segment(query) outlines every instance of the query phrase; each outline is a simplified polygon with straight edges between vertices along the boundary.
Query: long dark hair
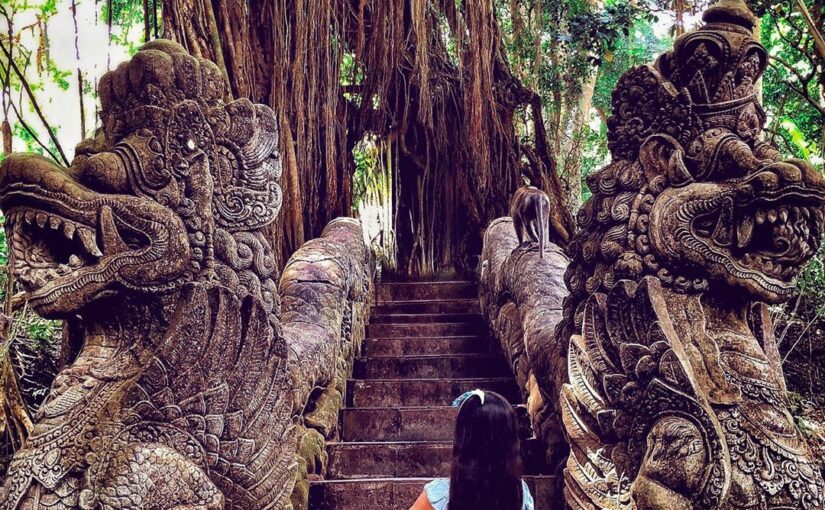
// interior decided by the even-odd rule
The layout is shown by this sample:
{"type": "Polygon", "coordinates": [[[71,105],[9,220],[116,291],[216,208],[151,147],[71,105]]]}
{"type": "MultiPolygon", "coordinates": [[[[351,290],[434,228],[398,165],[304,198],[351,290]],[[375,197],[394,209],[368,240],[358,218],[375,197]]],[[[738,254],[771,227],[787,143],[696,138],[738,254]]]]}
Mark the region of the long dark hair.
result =
{"type": "Polygon", "coordinates": [[[520,444],[517,432],[517,420],[514,408],[500,395],[493,392],[485,392],[484,404],[478,395],[471,396],[461,405],[456,422],[448,510],[521,510],[523,502],[521,475],[520,444]]]}

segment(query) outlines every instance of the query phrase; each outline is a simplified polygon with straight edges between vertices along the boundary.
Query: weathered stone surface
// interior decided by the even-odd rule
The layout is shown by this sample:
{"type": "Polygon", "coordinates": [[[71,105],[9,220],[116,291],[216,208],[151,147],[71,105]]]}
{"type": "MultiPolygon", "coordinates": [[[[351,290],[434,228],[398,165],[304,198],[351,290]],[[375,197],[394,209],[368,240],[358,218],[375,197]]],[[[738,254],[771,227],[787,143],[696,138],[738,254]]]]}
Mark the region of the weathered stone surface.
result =
{"type": "Polygon", "coordinates": [[[420,336],[461,336],[482,334],[486,332],[486,326],[481,319],[476,322],[429,323],[413,324],[408,323],[378,324],[368,326],[368,333],[370,337],[398,337],[403,336],[407,337],[420,336]]]}
{"type": "Polygon", "coordinates": [[[561,451],[549,451],[550,456],[564,454],[564,447],[557,446],[562,441],[552,389],[540,396],[537,386],[528,385],[531,377],[549,381],[562,380],[565,372],[564,353],[566,346],[558,343],[554,334],[555,327],[561,321],[563,300],[567,294],[563,279],[568,260],[557,246],[549,243],[542,258],[535,240],[519,243],[511,218],[499,218],[491,223],[484,236],[479,283],[479,294],[482,311],[509,360],[524,398],[533,395],[532,419],[535,431],[547,441],[551,448],[561,451]]]}
{"type": "Polygon", "coordinates": [[[413,379],[387,379],[349,380],[348,385],[349,407],[398,407],[421,406],[446,406],[451,405],[455,397],[467,391],[478,388],[498,392],[513,403],[520,402],[520,390],[511,376],[499,378],[463,378],[413,379]]]}
{"type": "Polygon", "coordinates": [[[367,379],[396,378],[404,378],[408,379],[442,377],[497,377],[511,375],[507,365],[499,355],[479,354],[450,354],[448,355],[428,355],[418,356],[408,355],[401,357],[375,357],[356,360],[353,375],[357,378],[367,379]]]}
{"type": "Polygon", "coordinates": [[[482,316],[478,313],[391,313],[387,314],[377,313],[372,313],[370,323],[373,324],[386,324],[393,323],[397,324],[412,323],[442,323],[471,322],[480,321],[482,316]]]}
{"type": "Polygon", "coordinates": [[[370,338],[364,340],[362,353],[366,356],[392,356],[438,354],[461,353],[479,353],[490,352],[495,345],[485,336],[478,335],[474,336],[452,336],[430,337],[370,338]]]}
{"type": "Polygon", "coordinates": [[[305,425],[321,433],[324,438],[328,439],[332,438],[336,434],[338,425],[338,413],[343,404],[343,397],[340,391],[331,385],[322,391],[312,404],[312,410],[304,414],[303,421],[305,425]]]}
{"type": "MultiPolygon", "coordinates": [[[[563,422],[572,447],[564,477],[566,501],[573,509],[690,508],[715,509],[825,509],[822,475],[790,413],[783,374],[767,305],[788,299],[801,266],[818,251],[823,229],[825,182],[804,160],[783,160],[777,150],[759,137],[765,118],[753,86],[766,66],[766,51],[751,35],[754,19],[741,0],[724,0],[704,13],[705,26],[680,38],[655,64],[633,68],[620,79],[613,95],[613,114],[608,125],[613,163],[588,177],[592,196],[578,213],[580,231],[569,246],[572,261],[565,278],[571,293],[564,306],[564,321],[557,330],[560,344],[569,344],[567,379],[560,393],[563,422]]],[[[552,382],[539,380],[545,393],[552,382]]]]}
{"type": "Polygon", "coordinates": [[[330,461],[328,476],[334,479],[387,477],[398,478],[432,477],[449,476],[452,454],[452,442],[415,442],[372,442],[332,443],[328,446],[330,461]]]}
{"type": "Polygon", "coordinates": [[[300,439],[298,446],[297,455],[303,459],[307,474],[322,474],[326,472],[328,461],[328,455],[325,448],[326,444],[324,436],[319,431],[312,428],[299,427],[297,434],[300,439]]]}
{"type": "MultiPolygon", "coordinates": [[[[271,109],[242,99],[225,103],[224,82],[215,64],[192,56],[176,43],[158,40],[145,45],[132,60],[100,79],[102,129],[96,138],[79,144],[73,164],[65,170],[36,155],[11,155],[0,166],[0,200],[14,269],[31,308],[44,316],[72,320],[83,341],[67,347],[69,365],[58,374],[26,445],[14,455],[0,498],[1,508],[200,508],[288,508],[295,478],[324,467],[315,431],[308,431],[299,442],[294,423],[309,405],[310,388],[330,386],[341,392],[352,360],[363,336],[372,272],[358,222],[343,219],[329,224],[321,239],[309,243],[288,264],[278,295],[278,276],[265,229],[274,221],[281,203],[277,124],[271,109]]],[[[299,481],[292,503],[306,502],[308,485],[299,481]]]]}
{"type": "Polygon", "coordinates": [[[440,300],[473,299],[477,297],[475,283],[470,281],[436,281],[432,282],[406,282],[400,283],[392,282],[383,284],[378,288],[377,299],[378,304],[402,300],[440,300]]]}
{"type": "Polygon", "coordinates": [[[414,314],[421,313],[480,313],[477,297],[470,299],[451,299],[429,300],[386,301],[372,307],[373,314],[404,313],[414,314]]]}
{"type": "Polygon", "coordinates": [[[342,413],[342,440],[347,441],[445,441],[452,440],[455,424],[457,409],[450,407],[430,407],[372,408],[343,408],[342,413]]]}

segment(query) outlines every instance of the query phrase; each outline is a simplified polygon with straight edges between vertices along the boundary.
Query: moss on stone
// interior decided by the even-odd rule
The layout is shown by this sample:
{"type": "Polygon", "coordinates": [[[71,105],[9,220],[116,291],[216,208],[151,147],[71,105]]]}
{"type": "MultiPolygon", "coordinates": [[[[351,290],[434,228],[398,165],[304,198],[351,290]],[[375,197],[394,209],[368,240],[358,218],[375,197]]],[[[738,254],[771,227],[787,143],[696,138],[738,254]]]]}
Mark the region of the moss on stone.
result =
{"type": "Polygon", "coordinates": [[[306,426],[314,428],[322,434],[324,438],[329,439],[333,437],[337,431],[338,419],[338,414],[343,402],[342,396],[340,391],[333,387],[329,387],[322,392],[315,401],[313,410],[304,416],[304,422],[306,426]]]}

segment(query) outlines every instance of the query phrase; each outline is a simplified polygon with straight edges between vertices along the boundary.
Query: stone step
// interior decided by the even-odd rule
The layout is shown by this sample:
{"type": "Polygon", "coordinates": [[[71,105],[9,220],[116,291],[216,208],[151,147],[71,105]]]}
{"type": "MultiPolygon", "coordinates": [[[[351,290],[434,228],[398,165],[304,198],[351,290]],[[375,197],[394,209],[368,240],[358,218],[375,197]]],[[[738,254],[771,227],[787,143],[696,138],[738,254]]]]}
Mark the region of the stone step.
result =
{"type": "Polygon", "coordinates": [[[447,406],[429,406],[427,407],[378,408],[344,408],[341,412],[342,431],[341,436],[342,441],[370,442],[381,441],[453,441],[454,425],[458,409],[447,406]]]}
{"type": "MultiPolygon", "coordinates": [[[[390,442],[335,442],[326,444],[329,457],[327,479],[430,477],[449,476],[452,453],[452,441],[392,441],[390,442]]],[[[540,439],[531,438],[521,442],[522,465],[525,474],[533,475],[546,474],[549,469],[543,460],[546,451],[540,439]]]]}
{"type": "MultiPolygon", "coordinates": [[[[421,493],[424,486],[432,478],[385,478],[379,479],[329,480],[310,482],[309,508],[313,510],[394,510],[410,508],[421,493]]],[[[563,498],[554,495],[557,487],[557,478],[550,476],[525,476],[524,479],[537,503],[536,510],[560,510],[563,506],[563,498]],[[540,506],[539,501],[555,502],[548,506],[540,506]]]]}
{"type": "Polygon", "coordinates": [[[474,377],[478,378],[512,376],[511,369],[500,355],[479,354],[462,354],[458,355],[427,355],[392,357],[376,357],[355,359],[353,378],[358,379],[385,379],[400,378],[411,379],[434,378],[465,378],[474,377]]]}
{"type": "Polygon", "coordinates": [[[379,407],[436,406],[450,406],[456,397],[467,391],[478,388],[499,393],[514,404],[520,403],[520,391],[511,376],[507,378],[461,378],[439,379],[392,379],[348,380],[347,406],[360,408],[379,407]]]}
{"type": "Polygon", "coordinates": [[[452,443],[448,441],[438,442],[358,442],[328,443],[327,448],[329,459],[327,479],[377,478],[434,477],[449,476],[452,454],[452,443]]]}
{"type": "Polygon", "coordinates": [[[380,315],[394,313],[480,313],[480,307],[478,299],[474,298],[470,299],[421,300],[389,301],[374,305],[371,309],[371,314],[380,315]]]}
{"type": "Polygon", "coordinates": [[[492,339],[483,335],[468,336],[415,337],[375,338],[365,339],[362,348],[363,357],[396,356],[434,354],[461,354],[498,352],[499,347],[492,339]]]}
{"type": "Polygon", "coordinates": [[[370,324],[401,324],[440,323],[473,323],[484,320],[480,313],[399,313],[379,314],[375,313],[371,315],[370,324]]]}
{"type": "Polygon", "coordinates": [[[377,286],[376,295],[379,304],[388,301],[417,300],[444,299],[466,299],[477,298],[477,285],[471,281],[437,281],[435,282],[400,282],[382,283],[377,286]]]}
{"type": "Polygon", "coordinates": [[[479,320],[472,322],[449,322],[427,323],[387,324],[372,324],[367,327],[367,337],[371,338],[376,337],[424,337],[478,335],[487,333],[487,327],[483,320],[479,320]]]}

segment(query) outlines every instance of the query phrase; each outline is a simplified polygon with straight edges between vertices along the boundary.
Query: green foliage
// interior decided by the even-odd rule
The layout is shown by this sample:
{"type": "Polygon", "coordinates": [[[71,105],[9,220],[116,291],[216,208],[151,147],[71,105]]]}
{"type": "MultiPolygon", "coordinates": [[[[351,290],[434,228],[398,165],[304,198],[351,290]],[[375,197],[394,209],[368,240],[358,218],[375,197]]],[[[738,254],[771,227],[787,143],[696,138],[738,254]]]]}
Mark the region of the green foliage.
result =
{"type": "Polygon", "coordinates": [[[765,12],[762,21],[762,42],[770,52],[771,60],[763,78],[763,88],[764,106],[769,115],[768,138],[776,144],[780,150],[790,155],[811,160],[822,170],[825,154],[823,143],[823,127],[825,116],[811,102],[821,101],[822,88],[825,84],[822,74],[825,62],[817,58],[811,46],[810,37],[799,13],[780,4],[772,6],[768,4],[762,6],[765,12]],[[800,50],[810,48],[810,52],[800,50]]]}
{"type": "MultiPolygon", "coordinates": [[[[52,82],[56,84],[61,90],[69,90],[70,84],[68,80],[73,74],[71,70],[60,69],[52,59],[48,59],[47,64],[47,70],[51,78],[52,82]]],[[[39,89],[41,84],[33,84],[33,88],[39,89]]]]}
{"type": "Polygon", "coordinates": [[[110,12],[109,11],[111,5],[112,26],[111,39],[111,43],[121,46],[126,47],[130,56],[136,53],[143,41],[140,37],[136,37],[131,30],[136,27],[142,27],[144,23],[144,13],[142,0],[111,0],[108,2],[101,2],[101,20],[108,20],[110,12]]]}
{"type": "Polygon", "coordinates": [[[617,41],[608,57],[602,60],[594,96],[593,106],[608,115],[611,111],[611,94],[621,76],[633,67],[653,62],[658,55],[668,50],[672,45],[672,38],[660,38],[655,34],[652,23],[648,17],[635,22],[627,37],[617,41]]]}
{"type": "MultiPolygon", "coordinates": [[[[671,38],[660,38],[654,33],[652,16],[643,16],[635,22],[628,32],[627,37],[615,41],[611,48],[600,62],[593,100],[593,106],[600,119],[610,117],[612,108],[611,101],[612,92],[621,76],[633,67],[652,62],[659,54],[667,50],[672,44],[671,38]]],[[[585,181],[587,175],[605,165],[610,158],[607,146],[607,129],[604,121],[602,120],[594,130],[589,124],[585,128],[581,174],[583,195],[582,200],[589,198],[590,194],[585,181]]]]}
{"type": "Polygon", "coordinates": [[[574,42],[581,48],[589,52],[590,56],[589,60],[595,65],[600,65],[605,58],[611,58],[612,51],[621,45],[626,45],[632,29],[641,21],[649,24],[657,19],[655,15],[634,3],[622,3],[608,4],[603,10],[586,10],[572,17],[569,21],[569,35],[563,35],[559,38],[564,42],[574,42]]]}
{"type": "MultiPolygon", "coordinates": [[[[823,250],[821,250],[805,267],[798,278],[797,285],[799,297],[812,307],[806,313],[806,315],[825,317],[825,263],[823,263],[823,250]]],[[[793,306],[787,304],[786,308],[793,306]]]]}
{"type": "Polygon", "coordinates": [[[382,185],[383,181],[381,174],[382,170],[380,163],[380,151],[373,138],[367,137],[354,147],[352,152],[355,164],[355,169],[352,180],[353,186],[353,207],[356,211],[360,205],[365,199],[369,191],[373,190],[382,185]]]}

